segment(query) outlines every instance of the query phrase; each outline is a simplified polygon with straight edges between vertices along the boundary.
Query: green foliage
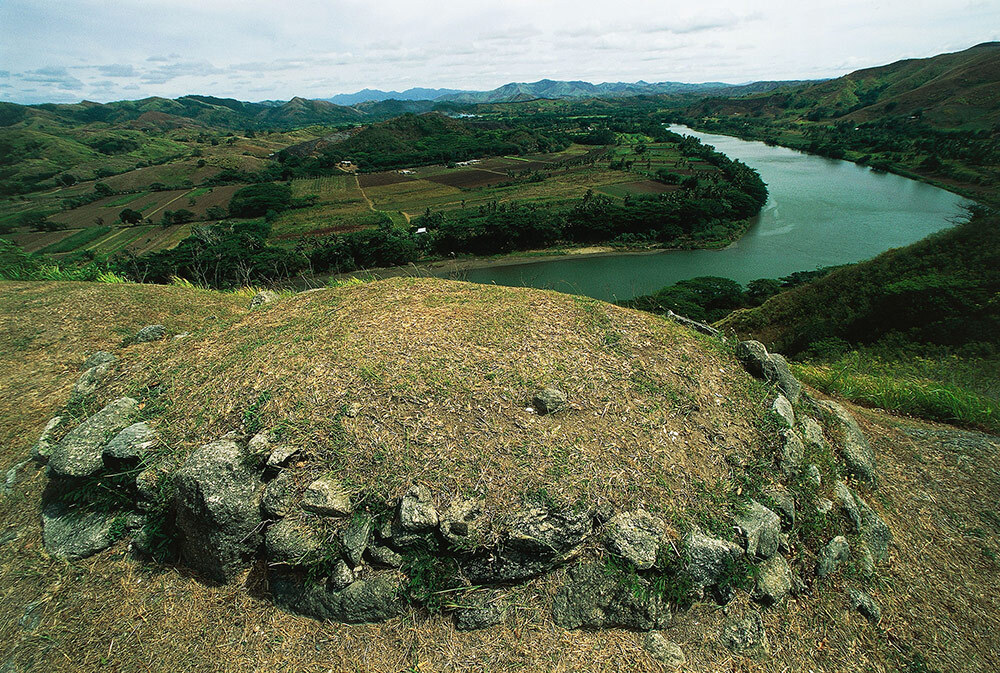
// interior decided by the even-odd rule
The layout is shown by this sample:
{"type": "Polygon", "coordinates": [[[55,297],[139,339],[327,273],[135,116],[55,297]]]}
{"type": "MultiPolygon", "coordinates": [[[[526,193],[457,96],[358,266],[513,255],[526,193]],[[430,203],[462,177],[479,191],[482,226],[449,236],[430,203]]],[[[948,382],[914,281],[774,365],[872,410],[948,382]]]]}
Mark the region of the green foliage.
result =
{"type": "Polygon", "coordinates": [[[626,306],[656,313],[665,313],[669,310],[686,317],[699,321],[714,322],[744,305],[744,294],[741,286],[733,280],[716,277],[698,277],[693,279],[682,281],[660,290],[652,295],[645,296],[622,302],[626,306]]]}
{"type": "Polygon", "coordinates": [[[152,559],[160,563],[166,563],[174,557],[173,512],[171,504],[173,500],[175,489],[175,485],[171,475],[158,473],[156,487],[156,498],[146,513],[142,529],[140,533],[145,548],[152,559]]]}
{"type": "Polygon", "coordinates": [[[51,254],[71,252],[80,248],[100,238],[110,232],[113,228],[106,226],[97,226],[83,229],[59,241],[39,250],[39,254],[51,254]]]}
{"type": "Polygon", "coordinates": [[[102,512],[107,513],[119,511],[129,508],[131,504],[129,490],[133,487],[137,470],[114,474],[102,474],[75,481],[59,492],[58,499],[76,511],[102,512]]]}
{"type": "Polygon", "coordinates": [[[143,217],[141,212],[128,208],[124,208],[119,214],[118,218],[122,222],[128,224],[136,224],[142,221],[143,217]]]}
{"type": "Polygon", "coordinates": [[[427,550],[416,549],[405,556],[402,570],[408,578],[403,587],[407,597],[412,603],[423,606],[430,613],[438,615],[447,604],[449,596],[462,587],[457,562],[452,558],[438,555],[427,550]]]}
{"type": "Polygon", "coordinates": [[[279,212],[290,207],[292,200],[291,188],[288,184],[278,183],[262,183],[245,187],[235,192],[229,204],[229,213],[231,217],[250,218],[263,216],[269,211],[279,212]]]}
{"type": "Polygon", "coordinates": [[[256,400],[243,412],[243,428],[246,433],[251,436],[256,434],[264,429],[264,423],[265,419],[262,412],[264,408],[271,399],[272,395],[270,391],[263,391],[258,394],[256,400]]]}

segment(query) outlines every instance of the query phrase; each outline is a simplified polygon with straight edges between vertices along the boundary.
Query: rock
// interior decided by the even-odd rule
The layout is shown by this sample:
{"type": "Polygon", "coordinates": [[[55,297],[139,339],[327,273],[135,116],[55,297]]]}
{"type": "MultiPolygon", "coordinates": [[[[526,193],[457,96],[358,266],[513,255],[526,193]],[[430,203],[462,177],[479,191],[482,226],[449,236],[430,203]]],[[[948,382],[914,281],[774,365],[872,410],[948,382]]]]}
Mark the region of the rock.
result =
{"type": "Polygon", "coordinates": [[[736,516],[735,522],[745,541],[747,555],[765,559],[772,557],[777,553],[781,528],[781,520],[776,514],[756,501],[751,501],[748,510],[736,516]]]}
{"type": "Polygon", "coordinates": [[[58,476],[73,477],[88,477],[100,471],[104,467],[101,450],[108,437],[112,437],[134,422],[139,412],[138,401],[124,396],[112,402],[68,433],[53,449],[49,461],[50,470],[58,476]]]}
{"type": "Polygon", "coordinates": [[[625,512],[616,516],[608,523],[604,538],[605,546],[613,553],[628,560],[639,570],[649,569],[655,564],[659,548],[664,536],[665,525],[662,519],[654,516],[643,510],[632,512],[625,512]]]}
{"type": "Polygon", "coordinates": [[[773,510],[778,514],[781,519],[783,529],[788,530],[795,526],[795,503],[793,495],[786,489],[782,487],[772,487],[764,492],[771,500],[773,504],[773,510]]]}
{"type": "Polygon", "coordinates": [[[366,551],[367,557],[375,564],[391,568],[398,568],[402,566],[404,559],[399,553],[387,546],[382,544],[377,544],[368,547],[366,551]]]}
{"type": "Polygon", "coordinates": [[[748,340],[739,342],[735,350],[735,356],[749,374],[754,377],[760,379],[765,379],[765,367],[769,359],[768,353],[766,348],[761,342],[753,340],[748,340]]]}
{"type": "Polygon", "coordinates": [[[282,444],[272,450],[269,455],[266,463],[267,467],[276,468],[283,467],[295,456],[300,452],[300,448],[288,445],[282,444]]]}
{"type": "Polygon", "coordinates": [[[872,486],[876,485],[876,465],[874,452],[871,448],[855,419],[843,406],[831,401],[820,401],[816,404],[822,409],[828,412],[834,420],[837,427],[838,438],[842,445],[841,456],[850,474],[872,486]]]}
{"type": "Polygon", "coordinates": [[[280,607],[289,611],[318,619],[344,623],[357,623],[380,622],[402,614],[406,606],[401,596],[399,579],[394,575],[378,574],[367,580],[357,580],[341,589],[308,582],[290,575],[273,575],[270,584],[275,603],[280,607]]]}
{"type": "Polygon", "coordinates": [[[849,545],[847,540],[842,536],[835,536],[827,545],[819,550],[817,562],[817,574],[820,578],[824,578],[834,572],[841,563],[849,558],[849,545]]]}
{"type": "Polygon", "coordinates": [[[881,618],[881,609],[871,596],[866,592],[854,589],[848,589],[849,599],[852,607],[874,624],[877,624],[881,618]]]}
{"type": "Polygon", "coordinates": [[[592,531],[594,522],[586,511],[574,512],[569,510],[553,511],[538,507],[534,507],[526,512],[514,517],[510,524],[508,539],[511,546],[515,549],[545,557],[557,557],[564,560],[575,554],[578,548],[592,531]]]}
{"type": "Polygon", "coordinates": [[[10,467],[7,471],[3,483],[0,483],[0,496],[6,496],[12,492],[23,469],[28,465],[29,460],[24,460],[10,467]]]}
{"type": "Polygon", "coordinates": [[[47,551],[54,556],[68,560],[75,560],[88,557],[111,546],[116,538],[113,524],[117,515],[98,512],[85,512],[70,509],[58,502],[52,502],[44,506],[42,513],[43,540],[47,551]]]}
{"type": "Polygon", "coordinates": [[[352,511],[349,495],[344,491],[340,483],[331,476],[325,476],[314,481],[306,489],[301,505],[301,509],[326,516],[349,516],[352,511]]]}
{"type": "Polygon", "coordinates": [[[138,331],[131,342],[136,344],[162,340],[166,334],[166,330],[165,326],[161,324],[145,326],[138,331]]]}
{"type": "Polygon", "coordinates": [[[743,550],[738,546],[730,542],[709,537],[696,530],[688,533],[683,542],[688,558],[688,566],[687,571],[699,593],[703,592],[707,588],[717,585],[733,567],[734,563],[744,556],[743,550]]]}
{"type": "Polygon", "coordinates": [[[504,610],[501,604],[493,601],[481,606],[458,608],[454,614],[456,629],[460,631],[469,631],[483,629],[500,623],[504,616],[504,610]]]}
{"type": "Polygon", "coordinates": [[[470,551],[482,541],[483,535],[482,529],[484,510],[482,501],[477,499],[456,499],[449,507],[440,518],[440,532],[452,546],[464,551],[470,551]]]}
{"type": "Polygon", "coordinates": [[[552,569],[561,562],[560,557],[544,556],[511,549],[501,549],[499,550],[483,550],[459,561],[463,574],[474,584],[492,585],[518,582],[542,575],[552,569]]]}
{"type": "Polygon", "coordinates": [[[47,600],[41,600],[35,601],[26,605],[21,617],[19,618],[18,623],[21,629],[27,632],[35,632],[40,624],[47,600]]]}
{"type": "Polygon", "coordinates": [[[270,519],[282,518],[289,515],[294,504],[295,490],[295,481],[291,472],[284,471],[266,485],[261,500],[261,508],[263,516],[270,519]]]}
{"type": "Polygon", "coordinates": [[[343,559],[339,559],[335,563],[327,580],[328,588],[338,591],[342,590],[351,584],[357,579],[354,571],[343,559]]]}
{"type": "Polygon", "coordinates": [[[195,449],[175,475],[176,525],[180,535],[181,556],[190,566],[212,578],[225,582],[232,578],[241,567],[243,559],[253,553],[260,545],[262,520],[259,499],[261,484],[257,475],[247,464],[245,452],[234,441],[218,440],[195,449]]]}
{"type": "Polygon", "coordinates": [[[286,518],[269,526],[265,534],[265,546],[267,553],[267,557],[270,562],[300,565],[316,559],[320,554],[323,548],[324,538],[321,532],[307,521],[299,519],[290,519],[286,518]]]}
{"type": "Polygon", "coordinates": [[[432,494],[426,486],[413,483],[402,498],[399,509],[399,521],[402,528],[407,531],[424,531],[435,528],[438,524],[439,518],[437,511],[434,506],[432,494]]]}
{"type": "Polygon", "coordinates": [[[187,332],[183,332],[175,335],[170,339],[173,342],[181,341],[190,337],[191,333],[187,332]]]}
{"type": "Polygon", "coordinates": [[[832,501],[824,497],[819,497],[816,503],[816,508],[818,512],[823,515],[829,514],[832,510],[834,505],[832,501]]]}
{"type": "Polygon", "coordinates": [[[780,602],[791,592],[792,586],[791,572],[786,560],[780,555],[776,555],[760,564],[754,595],[754,599],[766,605],[774,605],[780,602]]]}
{"type": "Polygon", "coordinates": [[[743,618],[731,617],[723,626],[720,640],[725,647],[735,653],[748,656],[759,657],[770,653],[769,643],[760,613],[752,612],[743,618]]]}
{"type": "Polygon", "coordinates": [[[795,424],[795,418],[793,409],[788,399],[783,395],[779,394],[772,404],[770,411],[771,414],[781,428],[793,428],[795,424]]]}
{"type": "Polygon", "coordinates": [[[264,290],[257,293],[251,300],[249,305],[249,309],[254,309],[266,304],[276,301],[279,297],[277,293],[268,290],[264,290]]]}
{"type": "Polygon", "coordinates": [[[161,498],[161,486],[162,480],[165,475],[157,469],[150,468],[142,471],[137,474],[135,480],[136,504],[137,508],[141,511],[150,511],[161,498]]]}
{"type": "Polygon", "coordinates": [[[798,402],[802,391],[802,385],[791,373],[786,359],[782,356],[778,354],[771,354],[766,368],[766,378],[777,385],[791,403],[794,404],[798,402]]]}
{"type": "Polygon", "coordinates": [[[817,487],[820,487],[822,483],[822,476],[817,465],[813,464],[809,464],[806,469],[806,473],[807,479],[817,487]]]}
{"type": "Polygon", "coordinates": [[[364,553],[368,546],[372,530],[373,521],[371,516],[362,512],[354,515],[348,525],[340,534],[341,545],[347,558],[353,566],[359,565],[362,561],[364,553]]]}
{"type": "Polygon", "coordinates": [[[45,464],[49,461],[52,451],[56,445],[55,436],[63,421],[63,416],[56,416],[49,420],[31,452],[31,456],[38,464],[45,464]]]}
{"type": "Polygon", "coordinates": [[[159,438],[146,422],[137,422],[125,428],[102,448],[102,457],[105,465],[116,470],[132,468],[138,465],[147,454],[159,445],[159,438]]]}
{"type": "Polygon", "coordinates": [[[78,402],[94,393],[107,373],[110,371],[112,364],[103,364],[91,368],[84,371],[75,383],[71,391],[69,401],[72,403],[78,402]]]}
{"type": "Polygon", "coordinates": [[[805,449],[803,443],[798,434],[795,430],[789,427],[781,430],[782,439],[781,454],[779,460],[779,467],[784,474],[789,477],[798,473],[805,457],[805,449]]]}
{"type": "Polygon", "coordinates": [[[549,387],[537,392],[532,399],[532,406],[538,414],[542,415],[555,413],[563,409],[567,406],[567,397],[565,393],[557,389],[549,387]]]}
{"type": "Polygon", "coordinates": [[[705,323],[701,322],[679,315],[668,309],[666,315],[667,318],[681,325],[698,332],[710,336],[717,337],[722,334],[719,330],[705,323]]]}
{"type": "Polygon", "coordinates": [[[854,496],[848,487],[842,482],[838,481],[834,485],[833,495],[835,504],[839,505],[854,527],[855,532],[859,532],[861,527],[861,516],[856,502],[854,496]]]}
{"type": "Polygon", "coordinates": [[[829,451],[829,446],[824,436],[822,428],[817,421],[810,417],[806,416],[800,419],[800,421],[805,441],[805,447],[815,453],[825,454],[829,451]]]}
{"type": "Polygon", "coordinates": [[[645,648],[654,659],[672,668],[678,668],[686,662],[685,656],[679,645],[666,639],[662,634],[655,632],[648,632],[644,639],[644,644],[645,648]]]}
{"type": "Polygon", "coordinates": [[[888,549],[893,539],[892,531],[881,517],[867,503],[854,492],[854,498],[857,505],[860,517],[860,534],[877,561],[884,561],[888,555],[888,549]]]}
{"type": "Polygon", "coordinates": [[[97,351],[88,357],[80,367],[80,371],[84,371],[103,365],[116,363],[119,359],[114,355],[105,351],[97,351]]]}
{"type": "Polygon", "coordinates": [[[623,628],[642,631],[666,627],[671,617],[667,603],[659,594],[650,590],[647,580],[639,576],[630,577],[628,587],[624,583],[624,578],[609,573],[603,564],[587,564],[571,568],[564,584],[555,595],[553,603],[553,616],[556,624],[568,629],[589,628],[623,628]]]}

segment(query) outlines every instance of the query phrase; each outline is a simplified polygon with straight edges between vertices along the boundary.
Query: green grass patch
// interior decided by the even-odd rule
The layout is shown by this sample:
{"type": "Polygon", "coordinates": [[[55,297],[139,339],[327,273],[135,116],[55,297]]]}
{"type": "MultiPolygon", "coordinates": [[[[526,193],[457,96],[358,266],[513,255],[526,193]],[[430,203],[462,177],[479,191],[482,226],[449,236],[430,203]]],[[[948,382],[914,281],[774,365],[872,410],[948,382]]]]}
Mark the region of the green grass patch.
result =
{"type": "Polygon", "coordinates": [[[85,228],[62,240],[45,247],[38,252],[41,254],[54,254],[71,252],[92,242],[110,233],[113,227],[105,226],[85,228]]]}
{"type": "Polygon", "coordinates": [[[907,357],[899,359],[889,359],[869,352],[852,351],[831,362],[814,362],[793,365],[794,373],[803,381],[827,393],[835,394],[861,404],[880,408],[897,413],[938,421],[973,427],[995,433],[1000,432],[1000,397],[995,389],[1000,361],[979,359],[969,360],[955,356],[936,358],[907,357]],[[993,380],[992,386],[983,377],[993,380]]]}
{"type": "Polygon", "coordinates": [[[151,193],[148,191],[144,191],[126,195],[105,205],[108,207],[116,207],[125,205],[146,196],[151,193]]]}

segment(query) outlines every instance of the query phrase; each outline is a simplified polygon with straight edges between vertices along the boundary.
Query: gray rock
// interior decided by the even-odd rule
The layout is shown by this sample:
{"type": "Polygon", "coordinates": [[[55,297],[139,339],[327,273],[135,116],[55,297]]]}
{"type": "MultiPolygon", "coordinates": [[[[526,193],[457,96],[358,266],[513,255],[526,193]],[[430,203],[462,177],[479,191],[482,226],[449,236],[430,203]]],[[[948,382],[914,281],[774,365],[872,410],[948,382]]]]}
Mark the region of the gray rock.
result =
{"type": "Polygon", "coordinates": [[[142,511],[147,511],[161,498],[161,482],[164,475],[158,469],[150,468],[140,472],[136,476],[135,480],[136,502],[138,508],[142,511]]]}
{"type": "Polygon", "coordinates": [[[283,518],[291,513],[295,496],[295,481],[291,472],[284,471],[266,485],[261,500],[261,507],[264,517],[271,519],[283,518]]]}
{"type": "Polygon", "coordinates": [[[760,379],[765,379],[765,367],[769,360],[769,356],[766,348],[761,342],[753,340],[746,340],[739,343],[735,350],[735,355],[737,359],[751,376],[760,379]]]}
{"type": "Polygon", "coordinates": [[[139,464],[148,453],[158,447],[159,439],[154,430],[145,422],[137,422],[127,427],[120,432],[103,447],[102,452],[103,461],[107,466],[115,468],[133,467],[139,464]]]}
{"type": "Polygon", "coordinates": [[[816,508],[818,512],[823,515],[829,514],[832,510],[834,505],[832,501],[824,497],[819,497],[816,503],[816,508]]]}
{"type": "Polygon", "coordinates": [[[787,361],[784,357],[778,354],[770,354],[768,362],[766,366],[766,378],[777,385],[791,403],[796,404],[799,400],[802,389],[802,385],[794,376],[790,371],[787,361]]]}
{"type": "Polygon", "coordinates": [[[251,300],[249,307],[250,309],[254,309],[266,304],[272,303],[279,298],[278,294],[272,291],[266,290],[257,293],[251,300]]]}
{"type": "Polygon", "coordinates": [[[567,406],[567,397],[565,393],[555,388],[548,387],[536,393],[533,398],[532,405],[536,412],[541,415],[556,413],[567,406]]]}
{"type": "Polygon", "coordinates": [[[366,551],[366,556],[375,564],[391,568],[398,568],[402,566],[404,559],[398,552],[383,544],[376,544],[368,547],[366,551]]]}
{"type": "Polygon", "coordinates": [[[881,620],[881,610],[879,606],[869,594],[863,591],[852,589],[847,589],[851,606],[875,625],[881,620]]]}
{"type": "Polygon", "coordinates": [[[88,557],[111,546],[115,540],[113,523],[116,518],[116,514],[71,510],[61,503],[52,502],[44,506],[42,513],[43,540],[47,551],[53,556],[68,560],[75,560],[88,557]]]}
{"type": "Polygon", "coordinates": [[[756,501],[751,501],[747,511],[741,513],[735,517],[735,522],[745,541],[746,552],[749,556],[767,559],[777,554],[781,529],[781,520],[776,514],[756,501]]]}
{"type": "Polygon", "coordinates": [[[26,632],[34,632],[40,624],[46,602],[48,602],[43,599],[31,603],[25,606],[25,609],[18,621],[19,626],[26,632]]]}
{"type": "Polygon", "coordinates": [[[322,551],[324,543],[324,537],[321,531],[317,527],[306,520],[286,518],[269,526],[265,534],[265,546],[267,553],[267,557],[270,562],[298,565],[304,564],[316,559],[322,551]]]}
{"type": "Polygon", "coordinates": [[[809,464],[806,469],[806,475],[810,482],[814,484],[817,488],[821,486],[822,482],[822,476],[817,465],[813,464],[809,464]]]}
{"type": "Polygon", "coordinates": [[[80,367],[81,372],[96,367],[107,364],[115,364],[119,359],[114,355],[105,351],[97,351],[88,357],[80,367]]]}
{"type": "Polygon", "coordinates": [[[587,628],[623,628],[642,631],[665,627],[669,623],[671,615],[666,601],[657,593],[649,590],[648,582],[643,577],[635,576],[629,578],[630,585],[626,585],[624,579],[608,572],[603,564],[586,564],[570,569],[566,581],[556,594],[553,603],[553,616],[557,625],[570,629],[587,628]],[[636,591],[635,582],[640,586],[636,591]]]}
{"type": "Polygon", "coordinates": [[[166,330],[165,326],[161,324],[145,326],[138,331],[132,341],[136,344],[162,340],[166,334],[166,330]]]}
{"type": "Polygon", "coordinates": [[[867,503],[854,492],[854,498],[857,505],[860,517],[860,534],[877,561],[884,561],[888,556],[888,550],[893,538],[892,531],[881,517],[867,503]]]}
{"type": "Polygon", "coordinates": [[[481,606],[465,607],[456,610],[454,614],[456,629],[460,631],[467,631],[478,630],[496,625],[502,621],[504,616],[504,610],[502,604],[494,601],[481,606]]]}
{"type": "Polygon", "coordinates": [[[456,499],[441,516],[440,523],[440,530],[445,539],[454,547],[464,551],[470,551],[480,544],[483,538],[483,524],[484,512],[483,501],[476,499],[456,499]]]}
{"type": "Polygon", "coordinates": [[[754,599],[766,605],[774,605],[780,602],[791,592],[792,586],[791,571],[785,559],[780,555],[776,555],[760,564],[754,595],[754,599]]]}
{"type": "Polygon", "coordinates": [[[644,639],[644,644],[645,648],[654,659],[672,668],[678,668],[686,662],[686,658],[682,650],[679,645],[666,639],[662,634],[655,632],[648,632],[644,639]]]}
{"type": "Polygon", "coordinates": [[[508,535],[510,546],[517,550],[543,557],[569,558],[577,552],[578,548],[592,531],[593,523],[588,512],[553,511],[535,506],[526,512],[514,517],[510,524],[508,535]]]}
{"type": "Polygon", "coordinates": [[[356,566],[361,563],[364,553],[368,546],[372,531],[373,521],[371,516],[362,512],[354,515],[346,528],[341,531],[340,537],[341,545],[347,558],[352,565],[356,566]]]}
{"type": "Polygon", "coordinates": [[[349,496],[338,481],[331,476],[325,476],[314,481],[306,489],[301,505],[302,509],[326,516],[347,516],[351,514],[352,510],[349,496]]]}
{"type": "Polygon", "coordinates": [[[719,330],[705,323],[701,322],[679,315],[668,309],[665,317],[683,326],[708,336],[718,337],[722,334],[719,330]]]}
{"type": "Polygon", "coordinates": [[[553,569],[562,561],[558,556],[540,555],[534,553],[508,549],[482,550],[471,556],[460,561],[463,573],[472,583],[486,585],[520,582],[543,574],[553,569]]]}
{"type": "Polygon", "coordinates": [[[764,492],[770,498],[774,505],[773,510],[778,514],[781,519],[783,529],[788,530],[795,526],[795,503],[793,495],[788,490],[783,487],[772,487],[764,492]]]}
{"type": "Polygon", "coordinates": [[[847,540],[842,536],[836,536],[826,545],[819,550],[817,561],[817,574],[821,579],[835,572],[841,563],[849,558],[849,545],[847,540]]]}
{"type": "Polygon", "coordinates": [[[267,467],[276,468],[283,467],[295,456],[300,452],[301,448],[285,444],[280,444],[273,448],[268,456],[266,463],[267,467]]]}
{"type": "Polygon", "coordinates": [[[367,580],[357,580],[342,589],[305,582],[299,578],[287,575],[272,576],[270,584],[275,603],[280,607],[289,611],[318,619],[342,623],[357,623],[380,622],[401,615],[407,606],[401,597],[399,579],[394,575],[378,574],[367,580]]]}
{"type": "Polygon", "coordinates": [[[731,617],[723,626],[720,642],[728,649],[735,653],[748,656],[759,657],[769,654],[770,650],[767,636],[760,613],[752,612],[744,617],[731,617]]]}
{"type": "Polygon", "coordinates": [[[112,364],[102,364],[86,370],[82,373],[72,388],[69,400],[72,403],[82,400],[95,392],[103,379],[110,370],[112,364]]]}
{"type": "Polygon", "coordinates": [[[102,446],[111,438],[134,422],[139,412],[138,401],[124,396],[112,402],[68,433],[53,449],[50,457],[49,466],[55,475],[69,477],[87,477],[97,473],[103,468],[102,446]]]}
{"type": "Polygon", "coordinates": [[[10,467],[7,471],[3,483],[0,483],[0,496],[6,496],[13,492],[15,486],[25,467],[29,464],[30,460],[24,460],[10,467]]]}
{"type": "Polygon", "coordinates": [[[662,519],[654,516],[643,510],[632,512],[624,512],[612,518],[607,525],[604,537],[604,542],[609,551],[628,560],[638,569],[642,570],[651,568],[655,564],[659,548],[664,536],[665,525],[662,519]]]}
{"type": "Polygon", "coordinates": [[[439,517],[434,505],[432,494],[426,486],[419,484],[412,484],[402,498],[399,509],[399,522],[404,531],[424,531],[432,529],[438,525],[439,517]]]}
{"type": "Polygon", "coordinates": [[[861,515],[853,494],[847,486],[842,482],[838,481],[834,485],[833,495],[835,504],[840,506],[844,513],[851,522],[854,528],[855,532],[859,532],[861,528],[861,515]]]}
{"type": "Polygon", "coordinates": [[[49,460],[52,452],[56,444],[55,437],[64,419],[62,416],[56,416],[49,420],[35,445],[32,449],[31,456],[38,464],[46,464],[49,460]]]}
{"type": "Polygon", "coordinates": [[[779,394],[772,404],[770,410],[772,416],[781,428],[793,428],[795,424],[795,418],[794,411],[788,399],[783,395],[779,394]]]}
{"type": "Polygon", "coordinates": [[[803,443],[798,434],[795,430],[789,427],[781,430],[782,441],[779,460],[779,467],[785,476],[791,476],[798,473],[804,460],[805,454],[805,449],[803,443]]]}
{"type": "Polygon", "coordinates": [[[357,579],[354,571],[342,558],[335,563],[330,575],[327,579],[328,588],[338,592],[351,584],[357,579]]]}
{"type": "Polygon", "coordinates": [[[822,428],[817,421],[810,417],[806,416],[800,419],[800,421],[805,441],[805,447],[813,452],[823,455],[829,451],[829,446],[824,436],[822,428]]]}
{"type": "Polygon", "coordinates": [[[877,470],[874,452],[871,448],[855,419],[843,406],[831,401],[820,401],[816,404],[831,415],[837,428],[837,438],[842,445],[841,456],[850,474],[872,486],[876,485],[877,477],[877,470]]]}
{"type": "Polygon", "coordinates": [[[744,556],[744,551],[738,546],[730,542],[706,536],[699,531],[695,530],[688,533],[683,542],[688,558],[688,573],[699,592],[703,592],[705,588],[712,587],[719,583],[732,568],[735,563],[744,556]]]}
{"type": "Polygon", "coordinates": [[[248,467],[245,452],[234,441],[218,440],[195,449],[175,475],[176,525],[179,533],[181,557],[193,568],[219,581],[228,581],[240,570],[244,558],[253,553],[260,545],[262,521],[259,500],[261,485],[257,474],[248,467]]]}

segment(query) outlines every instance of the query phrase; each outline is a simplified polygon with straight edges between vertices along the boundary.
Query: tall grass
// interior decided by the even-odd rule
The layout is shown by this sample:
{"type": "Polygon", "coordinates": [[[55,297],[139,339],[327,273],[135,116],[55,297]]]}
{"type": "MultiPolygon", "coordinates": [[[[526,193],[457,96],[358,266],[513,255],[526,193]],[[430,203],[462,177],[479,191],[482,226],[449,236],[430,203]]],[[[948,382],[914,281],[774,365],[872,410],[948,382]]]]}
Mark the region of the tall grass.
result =
{"type": "Polygon", "coordinates": [[[793,364],[793,370],[801,380],[825,392],[835,394],[864,405],[877,407],[897,413],[1000,433],[1000,395],[997,390],[998,380],[994,375],[1000,367],[1000,361],[979,358],[967,359],[951,355],[936,357],[902,357],[898,359],[863,351],[852,351],[833,361],[793,364]]]}

